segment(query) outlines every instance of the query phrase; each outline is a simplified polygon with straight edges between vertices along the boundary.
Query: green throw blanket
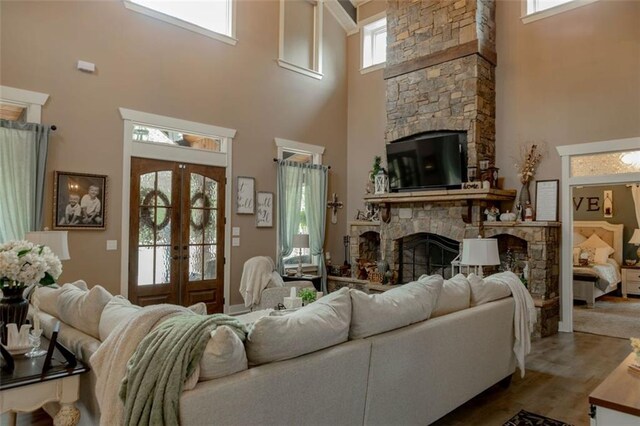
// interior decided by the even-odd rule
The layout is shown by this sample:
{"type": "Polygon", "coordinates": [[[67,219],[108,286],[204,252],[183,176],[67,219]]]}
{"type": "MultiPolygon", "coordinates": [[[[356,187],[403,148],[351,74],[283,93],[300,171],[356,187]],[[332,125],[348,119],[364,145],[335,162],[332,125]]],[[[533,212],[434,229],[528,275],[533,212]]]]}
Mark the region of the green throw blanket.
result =
{"type": "Polygon", "coordinates": [[[185,380],[193,373],[200,361],[210,337],[210,332],[222,325],[230,326],[243,342],[246,338],[246,327],[235,318],[222,314],[208,315],[180,315],[169,318],[144,338],[129,361],[126,375],[122,382],[119,395],[124,405],[124,425],[179,425],[179,401],[185,380]]]}

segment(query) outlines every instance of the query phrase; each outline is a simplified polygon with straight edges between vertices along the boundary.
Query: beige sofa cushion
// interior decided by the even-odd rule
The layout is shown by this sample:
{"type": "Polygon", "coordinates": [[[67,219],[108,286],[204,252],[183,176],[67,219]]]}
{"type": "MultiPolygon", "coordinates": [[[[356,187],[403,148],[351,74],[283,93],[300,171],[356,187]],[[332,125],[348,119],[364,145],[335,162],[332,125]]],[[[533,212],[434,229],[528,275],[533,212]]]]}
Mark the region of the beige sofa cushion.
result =
{"type": "MultiPolygon", "coordinates": [[[[62,291],[62,287],[56,286],[45,286],[41,287],[39,286],[35,289],[31,300],[31,304],[38,307],[42,311],[59,318],[57,306],[57,301],[61,291],[62,291]]],[[[64,285],[72,285],[82,290],[87,291],[88,289],[86,282],[80,280],[67,284],[64,285]]]]}
{"type": "Polygon", "coordinates": [[[119,295],[112,298],[105,306],[99,321],[99,339],[104,342],[109,335],[120,323],[133,315],[142,308],[140,306],[134,305],[132,303],[122,296],[119,295]]]}
{"type": "Polygon", "coordinates": [[[458,274],[449,280],[445,280],[437,303],[431,317],[436,317],[444,315],[468,308],[470,307],[471,291],[469,282],[463,274],[458,274]]]}
{"type": "Polygon", "coordinates": [[[79,330],[89,335],[98,339],[100,338],[99,327],[100,319],[104,308],[113,296],[105,289],[99,285],[92,288],[88,291],[83,291],[72,285],[65,284],[61,289],[57,302],[57,309],[61,320],[79,330]]]}
{"type": "Polygon", "coordinates": [[[510,296],[511,292],[508,286],[502,282],[494,280],[489,276],[483,279],[472,273],[467,276],[469,282],[471,291],[471,307],[481,305],[493,301],[505,298],[510,296]]]}
{"type": "Polygon", "coordinates": [[[244,344],[233,330],[227,326],[220,326],[211,332],[211,338],[207,344],[199,366],[200,368],[199,381],[211,380],[229,375],[248,369],[248,362],[245,350],[244,344]]]}
{"type": "Polygon", "coordinates": [[[290,314],[282,316],[269,316],[258,319],[253,325],[249,332],[245,346],[250,365],[258,365],[297,357],[304,354],[320,350],[346,341],[348,337],[351,314],[351,302],[348,288],[342,288],[299,310],[290,314]]]}
{"type": "Polygon", "coordinates": [[[370,295],[358,290],[351,290],[352,311],[351,326],[349,332],[349,339],[359,339],[402,327],[428,319],[437,303],[443,284],[443,278],[437,275],[432,276],[423,276],[417,281],[406,284],[383,293],[370,295]]]}

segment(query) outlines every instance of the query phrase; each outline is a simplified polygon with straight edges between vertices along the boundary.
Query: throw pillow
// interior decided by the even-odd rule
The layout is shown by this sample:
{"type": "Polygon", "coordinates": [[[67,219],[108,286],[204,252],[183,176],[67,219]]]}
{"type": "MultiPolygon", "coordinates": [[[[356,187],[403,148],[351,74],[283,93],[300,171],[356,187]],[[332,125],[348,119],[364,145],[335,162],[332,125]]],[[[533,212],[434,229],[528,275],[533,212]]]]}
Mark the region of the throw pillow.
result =
{"type": "Polygon", "coordinates": [[[576,231],[574,231],[573,236],[573,246],[575,247],[581,244],[587,240],[587,238],[580,233],[576,231]]]}
{"type": "Polygon", "coordinates": [[[119,295],[112,298],[105,306],[100,317],[99,326],[99,337],[101,341],[104,341],[119,324],[131,317],[142,308],[140,306],[134,305],[132,303],[122,296],[119,295]]]}
{"type": "Polygon", "coordinates": [[[211,380],[229,375],[248,369],[248,363],[244,345],[236,333],[229,326],[220,326],[211,332],[211,338],[207,344],[205,351],[199,365],[200,367],[199,381],[211,380]]]}
{"type": "Polygon", "coordinates": [[[499,281],[493,280],[491,275],[483,279],[472,273],[467,278],[469,282],[471,291],[471,301],[470,306],[472,307],[493,301],[505,298],[511,296],[511,291],[507,285],[499,281]]]}
{"type": "Polygon", "coordinates": [[[436,317],[444,315],[468,308],[470,307],[471,291],[469,282],[463,274],[458,274],[449,280],[445,280],[435,308],[430,317],[436,317]]]}
{"type": "MultiPolygon", "coordinates": [[[[57,300],[63,287],[56,286],[38,286],[35,290],[31,300],[31,304],[38,307],[41,310],[57,318],[60,318],[57,306],[57,300]]],[[[87,283],[81,280],[80,280],[64,285],[72,285],[83,291],[87,291],[87,283]]]]}
{"type": "Polygon", "coordinates": [[[606,264],[610,254],[611,254],[609,248],[607,247],[599,247],[595,249],[594,260],[594,262],[600,264],[606,264]]]}
{"type": "Polygon", "coordinates": [[[437,274],[433,276],[423,276],[417,281],[409,283],[380,294],[367,294],[358,290],[351,290],[352,313],[349,334],[349,339],[359,339],[402,327],[428,319],[437,303],[443,286],[443,278],[437,274]]]}
{"type": "MultiPolygon", "coordinates": [[[[580,258],[583,259],[587,259],[589,264],[594,263],[595,260],[596,248],[590,247],[584,247],[586,248],[581,248],[580,258]]],[[[606,247],[602,249],[606,250],[606,247]]]]}
{"type": "MultiPolygon", "coordinates": [[[[609,248],[607,256],[609,256],[615,252],[615,251],[611,246],[601,239],[598,235],[594,233],[588,239],[577,246],[583,249],[591,248],[596,249],[594,248],[609,248]]],[[[595,249],[594,253],[595,256],[595,249]]]]}
{"type": "Polygon", "coordinates": [[[205,303],[203,302],[199,302],[195,304],[188,307],[188,309],[199,315],[207,315],[207,307],[205,303]]]}
{"type": "Polygon", "coordinates": [[[83,291],[72,285],[65,284],[61,289],[57,302],[57,309],[59,313],[59,317],[62,321],[87,334],[98,339],[100,338],[99,329],[100,318],[104,308],[113,296],[105,289],[99,285],[92,288],[88,291],[83,291]]]}
{"type": "Polygon", "coordinates": [[[345,342],[348,338],[351,315],[351,302],[348,288],[343,288],[290,314],[279,316],[269,316],[261,318],[254,323],[249,332],[245,346],[248,359],[250,365],[258,365],[293,358],[345,342]]]}

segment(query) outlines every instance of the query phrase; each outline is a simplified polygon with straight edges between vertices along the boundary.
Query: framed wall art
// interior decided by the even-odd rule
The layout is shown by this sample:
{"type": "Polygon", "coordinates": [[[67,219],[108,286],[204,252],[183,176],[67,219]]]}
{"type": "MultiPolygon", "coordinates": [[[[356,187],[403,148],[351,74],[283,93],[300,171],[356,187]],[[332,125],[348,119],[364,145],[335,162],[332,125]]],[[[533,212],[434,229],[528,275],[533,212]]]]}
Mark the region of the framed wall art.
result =
{"type": "Polygon", "coordinates": [[[106,190],[107,176],[103,175],[86,174],[56,171],[54,178],[54,197],[53,229],[71,229],[104,230],[106,226],[106,190]]]}
{"type": "Polygon", "coordinates": [[[237,214],[255,214],[255,178],[250,177],[237,176],[236,203],[236,210],[237,214]]]}
{"type": "Polygon", "coordinates": [[[274,194],[270,192],[257,192],[257,202],[256,223],[256,227],[261,228],[268,228],[273,227],[273,200],[274,194]]]}
{"type": "Polygon", "coordinates": [[[535,205],[536,211],[536,221],[551,221],[553,222],[558,221],[558,196],[559,180],[538,180],[536,183],[536,201],[535,205]]]}

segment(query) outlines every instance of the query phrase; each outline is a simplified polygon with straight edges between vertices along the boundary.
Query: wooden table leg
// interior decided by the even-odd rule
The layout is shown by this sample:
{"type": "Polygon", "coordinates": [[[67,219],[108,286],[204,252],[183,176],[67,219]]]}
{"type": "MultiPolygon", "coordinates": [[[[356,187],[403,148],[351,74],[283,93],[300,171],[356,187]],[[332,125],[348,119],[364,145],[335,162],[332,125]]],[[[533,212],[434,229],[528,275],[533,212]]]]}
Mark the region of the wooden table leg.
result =
{"type": "Polygon", "coordinates": [[[16,426],[17,420],[17,413],[14,411],[9,411],[7,412],[8,418],[8,425],[11,426],[16,426]]]}

